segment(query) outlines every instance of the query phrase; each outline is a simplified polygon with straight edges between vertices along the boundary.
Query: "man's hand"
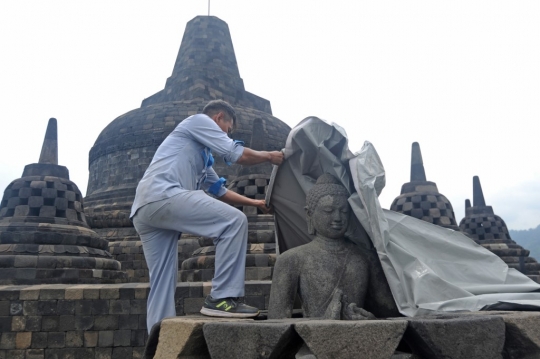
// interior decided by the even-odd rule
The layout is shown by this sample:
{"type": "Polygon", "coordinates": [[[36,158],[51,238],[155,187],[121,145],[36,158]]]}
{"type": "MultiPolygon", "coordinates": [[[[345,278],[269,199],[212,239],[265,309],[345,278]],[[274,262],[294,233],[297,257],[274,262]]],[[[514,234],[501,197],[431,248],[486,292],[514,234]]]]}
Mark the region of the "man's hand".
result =
{"type": "Polygon", "coordinates": [[[274,165],[281,165],[282,161],[283,163],[284,156],[283,152],[279,151],[271,151],[270,153],[269,151],[270,157],[270,163],[272,163],[274,165]]]}
{"type": "Polygon", "coordinates": [[[269,207],[266,206],[265,200],[255,200],[256,202],[254,206],[261,210],[263,213],[264,214],[273,213],[273,209],[271,206],[269,207]]]}
{"type": "Polygon", "coordinates": [[[242,156],[237,160],[237,164],[249,166],[267,162],[269,162],[274,165],[279,165],[283,162],[284,156],[281,151],[257,151],[246,147],[244,148],[242,156]]]}

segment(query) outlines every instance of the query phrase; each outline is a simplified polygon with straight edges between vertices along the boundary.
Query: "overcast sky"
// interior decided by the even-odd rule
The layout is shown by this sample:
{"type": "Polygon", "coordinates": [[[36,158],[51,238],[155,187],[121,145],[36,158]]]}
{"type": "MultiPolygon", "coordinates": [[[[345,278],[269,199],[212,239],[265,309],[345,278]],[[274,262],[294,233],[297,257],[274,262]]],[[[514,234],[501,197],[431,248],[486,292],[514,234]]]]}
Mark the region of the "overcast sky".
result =
{"type": "MultiPolygon", "coordinates": [[[[274,115],[292,127],[305,117],[313,115],[338,123],[348,131],[351,151],[359,150],[365,140],[373,142],[387,170],[387,185],[380,198],[383,207],[389,208],[404,182],[409,182],[411,142],[418,141],[421,147],[427,176],[453,204],[458,222],[464,215],[464,200],[472,197],[472,177],[479,174],[487,202],[507,223],[510,229],[526,229],[540,225],[540,147],[538,122],[540,113],[540,1],[410,1],[212,0],[211,13],[229,24],[241,76],[247,91],[270,100],[274,115]]],[[[69,168],[71,178],[85,195],[88,178],[88,153],[103,128],[117,117],[140,106],[142,100],[162,89],[172,70],[186,24],[192,17],[208,14],[208,0],[144,1],[48,1],[0,1],[0,100],[1,108],[0,167],[0,190],[22,175],[24,165],[38,161],[47,121],[51,117],[57,118],[59,127],[59,163],[69,168]]]]}

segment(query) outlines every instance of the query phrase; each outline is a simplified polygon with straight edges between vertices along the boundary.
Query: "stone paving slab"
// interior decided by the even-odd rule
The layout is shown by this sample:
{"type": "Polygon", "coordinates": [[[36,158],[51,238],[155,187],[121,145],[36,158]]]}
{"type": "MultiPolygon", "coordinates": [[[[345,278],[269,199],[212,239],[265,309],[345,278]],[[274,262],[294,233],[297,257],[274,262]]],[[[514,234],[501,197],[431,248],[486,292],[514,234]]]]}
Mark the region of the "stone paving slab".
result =
{"type": "MultiPolygon", "coordinates": [[[[154,358],[167,359],[175,359],[179,357],[187,357],[192,359],[199,358],[210,358],[210,356],[203,332],[203,326],[208,323],[223,322],[227,322],[231,323],[235,321],[234,319],[227,319],[198,316],[189,316],[185,317],[180,317],[165,319],[161,322],[161,328],[159,334],[159,340],[154,358]]],[[[253,321],[248,319],[238,319],[236,320],[253,321]]],[[[227,345],[232,344],[228,341],[227,345]]]]}
{"type": "Polygon", "coordinates": [[[296,353],[303,342],[293,328],[292,321],[273,322],[265,321],[240,321],[227,323],[217,322],[211,322],[204,325],[203,329],[207,345],[212,359],[233,359],[270,358],[294,359],[296,353]]]}
{"type": "Polygon", "coordinates": [[[443,319],[423,318],[400,318],[407,320],[409,324],[405,333],[404,338],[415,354],[429,359],[446,359],[450,358],[457,359],[490,359],[501,358],[505,341],[505,322],[501,316],[473,316],[469,315],[460,317],[443,319]]]}
{"type": "Polygon", "coordinates": [[[313,320],[311,321],[304,321],[294,324],[294,328],[307,345],[313,354],[319,359],[330,358],[350,359],[357,358],[383,359],[391,358],[407,327],[407,321],[403,320],[394,320],[390,321],[382,320],[355,321],[313,320]]]}

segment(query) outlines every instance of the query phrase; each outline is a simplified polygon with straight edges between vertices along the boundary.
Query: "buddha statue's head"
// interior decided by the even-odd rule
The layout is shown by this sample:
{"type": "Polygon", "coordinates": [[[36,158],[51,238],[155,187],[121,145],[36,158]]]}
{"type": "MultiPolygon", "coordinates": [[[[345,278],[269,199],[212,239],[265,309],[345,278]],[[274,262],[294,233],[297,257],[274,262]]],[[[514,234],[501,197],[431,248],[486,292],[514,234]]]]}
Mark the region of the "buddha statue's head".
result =
{"type": "Polygon", "coordinates": [[[318,178],[316,183],[308,192],[306,199],[306,210],[308,226],[308,232],[323,238],[336,239],[343,238],[348,227],[350,208],[348,202],[349,194],[347,190],[335,177],[329,174],[323,174],[318,178]]]}

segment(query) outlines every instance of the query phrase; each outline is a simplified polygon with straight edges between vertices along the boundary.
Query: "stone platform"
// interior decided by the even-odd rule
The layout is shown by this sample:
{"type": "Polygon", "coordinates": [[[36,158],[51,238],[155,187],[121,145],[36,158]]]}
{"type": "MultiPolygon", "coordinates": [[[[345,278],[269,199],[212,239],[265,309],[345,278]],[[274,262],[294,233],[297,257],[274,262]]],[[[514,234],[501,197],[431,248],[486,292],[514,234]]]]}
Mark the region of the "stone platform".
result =
{"type": "MultiPolygon", "coordinates": [[[[108,359],[113,358],[130,359],[142,358],[147,337],[146,320],[146,305],[149,288],[149,283],[125,283],[123,284],[94,284],[72,285],[67,284],[0,286],[0,359],[108,359]]],[[[211,283],[178,283],[175,296],[177,315],[182,316],[199,313],[205,296],[210,293],[211,283]]],[[[267,308],[271,281],[252,281],[246,283],[246,303],[256,306],[263,310],[267,308]]]]}
{"type": "Polygon", "coordinates": [[[411,318],[390,318],[385,320],[343,321],[296,318],[279,320],[225,319],[204,317],[200,315],[166,319],[162,321],[160,327],[152,332],[144,358],[170,359],[183,357],[190,358],[234,359],[241,358],[324,358],[417,359],[421,358],[440,359],[540,358],[540,312],[476,312],[458,314],[411,318]]]}

